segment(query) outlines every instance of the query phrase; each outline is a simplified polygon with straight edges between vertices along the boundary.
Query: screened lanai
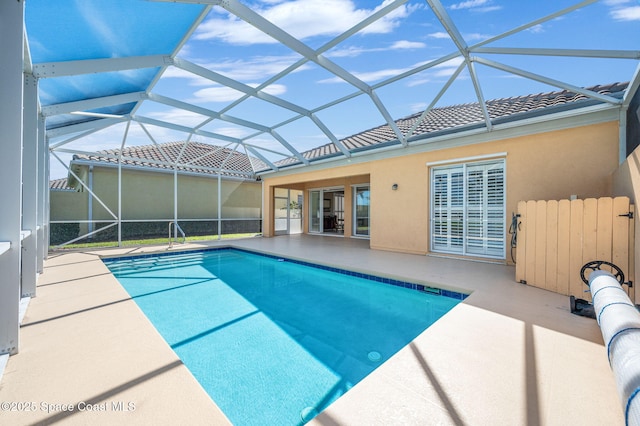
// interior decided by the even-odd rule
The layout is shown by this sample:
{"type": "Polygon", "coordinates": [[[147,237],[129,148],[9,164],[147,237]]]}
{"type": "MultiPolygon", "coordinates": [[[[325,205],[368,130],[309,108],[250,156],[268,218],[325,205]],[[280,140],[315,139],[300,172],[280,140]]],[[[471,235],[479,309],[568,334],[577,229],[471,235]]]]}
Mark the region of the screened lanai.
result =
{"type": "MultiPolygon", "coordinates": [[[[343,144],[343,138],[386,123],[395,138],[384,150],[407,149],[420,123],[435,106],[478,103],[483,131],[491,132],[496,125],[484,101],[565,89],[619,110],[623,118],[640,83],[638,46],[640,6],[631,1],[575,1],[510,3],[487,0],[457,2],[402,0],[380,2],[299,0],[278,2],[123,0],[56,1],[28,0],[0,4],[0,45],[5,54],[0,67],[0,126],[3,130],[0,154],[3,199],[0,208],[0,354],[18,353],[20,299],[36,296],[36,284],[47,256],[49,224],[49,180],[72,174],[66,167],[73,155],[95,155],[97,151],[111,150],[121,172],[126,147],[157,145],[170,141],[209,143],[254,160],[246,178],[252,180],[323,161],[356,158],[364,153],[343,144]],[[623,97],[613,97],[586,89],[595,85],[629,81],[623,97]],[[408,129],[400,129],[394,120],[419,113],[419,120],[408,129]],[[313,148],[329,144],[334,147],[326,155],[306,156],[313,148]]],[[[174,169],[197,166],[182,162],[178,158],[156,160],[174,169]]],[[[620,130],[620,162],[626,157],[626,132],[620,130]]],[[[117,206],[112,211],[118,227],[122,218],[117,206]]],[[[113,190],[121,195],[121,178],[113,190]]]]}

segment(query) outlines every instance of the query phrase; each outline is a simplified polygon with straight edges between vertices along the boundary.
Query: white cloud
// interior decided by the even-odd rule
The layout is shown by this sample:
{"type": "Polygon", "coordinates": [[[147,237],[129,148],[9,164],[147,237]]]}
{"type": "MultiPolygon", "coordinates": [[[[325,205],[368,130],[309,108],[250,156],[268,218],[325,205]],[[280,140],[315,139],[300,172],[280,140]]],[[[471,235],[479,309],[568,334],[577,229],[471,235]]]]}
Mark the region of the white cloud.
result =
{"type": "Polygon", "coordinates": [[[149,117],[163,121],[189,127],[193,127],[198,125],[209,118],[205,116],[181,109],[170,109],[165,111],[157,111],[148,113],[149,117]]]}
{"type": "MultiPolygon", "coordinates": [[[[297,61],[301,57],[294,55],[290,56],[258,56],[245,59],[241,59],[227,60],[213,63],[199,64],[201,66],[245,84],[248,82],[260,81],[277,74],[297,61]]],[[[163,78],[179,78],[188,79],[191,86],[210,86],[213,82],[208,79],[176,67],[170,66],[163,75],[163,78]]],[[[302,65],[292,72],[299,72],[309,68],[309,65],[302,65]]]]}
{"type": "Polygon", "coordinates": [[[541,33],[545,31],[543,25],[541,24],[537,24],[527,29],[527,31],[528,31],[535,34],[541,33]]]}
{"type": "Polygon", "coordinates": [[[497,5],[493,5],[491,0],[469,0],[454,4],[449,7],[452,10],[463,10],[467,9],[476,12],[482,12],[482,13],[499,10],[503,7],[497,5]]]}
{"type": "Polygon", "coordinates": [[[468,0],[470,1],[465,1],[460,3],[454,4],[450,6],[450,9],[454,10],[463,9],[467,9],[481,6],[487,3],[488,0],[468,0]]]}
{"type": "MultiPolygon", "coordinates": [[[[392,77],[418,67],[425,64],[425,62],[420,62],[409,67],[403,68],[391,68],[373,71],[371,72],[353,72],[352,74],[364,82],[372,82],[381,80],[388,77],[392,77]]],[[[426,72],[430,72],[432,77],[444,77],[452,75],[463,60],[463,58],[455,58],[444,63],[436,65],[426,72]]],[[[344,80],[337,77],[317,81],[320,83],[344,83],[344,80]]],[[[414,79],[414,83],[408,82],[409,86],[417,85],[414,79]]]]}
{"type": "MultiPolygon", "coordinates": [[[[196,91],[192,100],[194,102],[232,102],[244,95],[243,93],[229,87],[216,85],[216,86],[204,88],[196,91]]],[[[276,96],[280,95],[286,92],[286,86],[279,84],[272,84],[263,90],[263,92],[276,96]]],[[[257,87],[257,84],[248,84],[252,87],[257,87]]]]}
{"type": "Polygon", "coordinates": [[[463,38],[467,41],[484,40],[490,38],[490,36],[485,34],[477,33],[468,33],[470,34],[465,34],[464,33],[463,38]]]}
{"type": "MultiPolygon", "coordinates": [[[[205,64],[205,67],[226,76],[242,82],[260,81],[277,74],[299,60],[300,56],[294,55],[289,56],[256,56],[246,59],[237,59],[205,64]]],[[[303,66],[293,72],[298,72],[309,67],[303,66]]]]}
{"type": "MultiPolygon", "coordinates": [[[[397,69],[390,68],[368,72],[351,72],[354,76],[362,81],[369,83],[370,82],[378,81],[387,77],[391,77],[399,74],[405,71],[409,70],[409,68],[405,68],[397,69]]],[[[338,77],[326,78],[328,79],[319,80],[318,83],[345,83],[345,81],[338,77]]]]}
{"type": "Polygon", "coordinates": [[[206,86],[212,84],[211,80],[205,78],[192,73],[183,69],[172,66],[170,66],[165,71],[162,76],[163,79],[170,78],[180,78],[190,80],[189,84],[193,86],[206,86]]]}
{"type": "MultiPolygon", "coordinates": [[[[485,34],[477,33],[462,34],[464,40],[466,41],[483,40],[489,38],[490,36],[485,34]]],[[[449,39],[450,37],[448,33],[444,32],[436,32],[428,34],[429,37],[437,39],[449,39]]]]}
{"type": "Polygon", "coordinates": [[[605,5],[612,6],[617,6],[627,4],[629,3],[629,0],[605,0],[604,3],[605,5]]]}
{"type": "Polygon", "coordinates": [[[376,48],[368,48],[357,46],[349,46],[339,49],[332,50],[323,55],[329,57],[356,57],[364,53],[375,52],[380,50],[376,48]]]}
{"type": "MultiPolygon", "coordinates": [[[[375,9],[357,9],[354,3],[350,0],[294,0],[283,2],[270,2],[266,8],[256,10],[256,12],[288,33],[301,40],[317,36],[334,36],[342,33],[372,14],[376,10],[385,6],[392,0],[387,0],[375,9]]],[[[220,39],[232,44],[245,45],[257,43],[276,43],[274,39],[231,14],[212,13],[200,26],[195,34],[195,39],[202,40],[220,39]]],[[[401,20],[409,15],[413,9],[404,4],[364,29],[361,33],[389,33],[400,24],[401,20]]]]}
{"type": "Polygon", "coordinates": [[[418,49],[426,47],[426,43],[404,40],[401,40],[397,41],[392,45],[390,49],[394,50],[401,49],[418,49]]]}
{"type": "Polygon", "coordinates": [[[340,49],[332,50],[326,53],[324,56],[329,57],[356,57],[362,54],[367,53],[395,50],[408,49],[419,49],[427,47],[426,43],[404,40],[398,40],[388,47],[368,48],[357,46],[350,46],[340,49]]]}
{"type": "Polygon", "coordinates": [[[612,18],[617,21],[640,21],[640,6],[632,6],[628,7],[613,9],[610,13],[612,18]]]}
{"type": "Polygon", "coordinates": [[[428,34],[428,36],[433,38],[440,39],[446,39],[450,38],[449,34],[445,32],[434,32],[436,33],[432,33],[428,34]]]}
{"type": "Polygon", "coordinates": [[[236,100],[243,96],[243,93],[230,88],[225,86],[215,86],[213,87],[209,87],[198,90],[194,93],[194,99],[191,100],[194,102],[231,102],[236,100]]]}

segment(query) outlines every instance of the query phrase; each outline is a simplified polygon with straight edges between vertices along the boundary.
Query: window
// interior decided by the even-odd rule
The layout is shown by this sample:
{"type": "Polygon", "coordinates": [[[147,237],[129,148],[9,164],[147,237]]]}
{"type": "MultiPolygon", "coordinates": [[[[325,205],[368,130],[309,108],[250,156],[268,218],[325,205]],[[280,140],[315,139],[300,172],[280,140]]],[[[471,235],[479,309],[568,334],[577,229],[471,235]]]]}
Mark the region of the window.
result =
{"type": "Polygon", "coordinates": [[[431,251],[438,252],[501,258],[505,257],[505,160],[498,160],[489,162],[461,164],[432,168],[431,181],[431,251]]]}

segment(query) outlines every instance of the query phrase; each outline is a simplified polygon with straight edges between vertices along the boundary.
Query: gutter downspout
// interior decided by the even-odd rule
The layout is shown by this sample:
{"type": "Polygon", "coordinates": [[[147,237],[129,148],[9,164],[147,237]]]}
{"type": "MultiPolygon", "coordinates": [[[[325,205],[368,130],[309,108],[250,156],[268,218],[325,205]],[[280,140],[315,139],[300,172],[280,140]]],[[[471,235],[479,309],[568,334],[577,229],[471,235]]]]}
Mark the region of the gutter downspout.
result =
{"type": "Polygon", "coordinates": [[[620,109],[619,126],[619,166],[626,160],[627,156],[627,117],[628,107],[623,105],[620,109]]]}

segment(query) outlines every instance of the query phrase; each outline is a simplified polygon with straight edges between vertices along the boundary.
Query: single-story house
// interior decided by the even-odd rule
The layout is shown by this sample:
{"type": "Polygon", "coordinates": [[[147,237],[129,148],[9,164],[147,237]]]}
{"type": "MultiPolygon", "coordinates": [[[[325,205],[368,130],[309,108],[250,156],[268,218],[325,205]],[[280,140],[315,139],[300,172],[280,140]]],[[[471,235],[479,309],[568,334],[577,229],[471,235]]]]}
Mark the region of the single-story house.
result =
{"type": "Polygon", "coordinates": [[[511,263],[509,227],[519,201],[601,197],[623,194],[637,200],[618,168],[638,145],[639,114],[638,109],[640,96],[636,94],[627,110],[605,99],[620,100],[629,84],[616,83],[586,88],[605,100],[566,90],[486,101],[486,112],[476,103],[434,108],[394,122],[407,139],[400,141],[392,128],[385,124],[338,141],[353,154],[342,155],[343,150],[333,142],[302,154],[311,163],[304,167],[295,159],[281,161],[276,172],[258,173],[263,180],[265,201],[263,235],[274,236],[274,206],[290,191],[296,199],[301,192],[305,201],[302,230],[306,233],[339,235],[345,238],[369,238],[370,248],[426,255],[460,256],[476,260],[511,263]]]}
{"type": "MultiPolygon", "coordinates": [[[[260,232],[261,210],[261,184],[252,172],[254,167],[261,167],[260,160],[228,148],[197,142],[180,142],[128,147],[122,151],[121,215],[123,226],[123,237],[162,236],[168,234],[168,223],[177,218],[180,226],[187,235],[218,234],[218,223],[221,219],[221,233],[260,232]]],[[[55,221],[77,221],[69,225],[75,229],[62,232],[65,238],[76,233],[79,237],[117,220],[119,208],[119,150],[105,150],[92,155],[76,153],[71,161],[68,180],[63,190],[51,187],[51,209],[52,235],[56,234],[55,221]]],[[[95,233],[93,239],[114,239],[115,227],[109,232],[95,233]]],[[[62,243],[61,237],[52,239],[52,244],[62,243]]]]}

